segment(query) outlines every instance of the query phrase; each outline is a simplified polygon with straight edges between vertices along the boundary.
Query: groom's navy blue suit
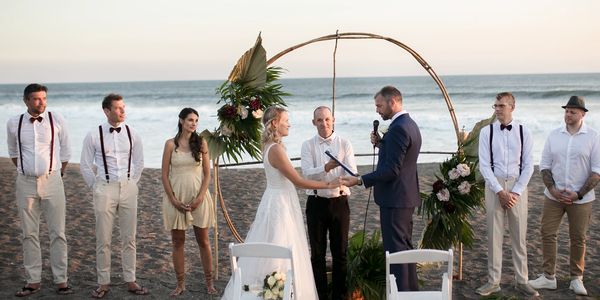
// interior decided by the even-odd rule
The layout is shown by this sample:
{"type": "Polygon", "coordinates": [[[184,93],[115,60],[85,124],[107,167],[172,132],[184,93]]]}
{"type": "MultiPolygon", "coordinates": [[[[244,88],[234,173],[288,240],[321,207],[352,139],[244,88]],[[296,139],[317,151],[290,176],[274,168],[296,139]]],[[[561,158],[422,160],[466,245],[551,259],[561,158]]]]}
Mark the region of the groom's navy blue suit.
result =
{"type": "MultiPolygon", "coordinates": [[[[366,188],[374,186],[374,200],[380,207],[380,218],[384,248],[391,253],[406,250],[413,249],[412,240],[412,229],[413,225],[412,216],[415,208],[421,204],[418,182],[417,167],[417,160],[421,146],[421,134],[417,125],[406,112],[399,116],[391,123],[387,132],[380,141],[377,167],[375,171],[361,177],[366,188]]],[[[398,289],[402,291],[418,290],[416,268],[415,264],[396,265],[391,266],[390,272],[396,276],[398,289]]]]}

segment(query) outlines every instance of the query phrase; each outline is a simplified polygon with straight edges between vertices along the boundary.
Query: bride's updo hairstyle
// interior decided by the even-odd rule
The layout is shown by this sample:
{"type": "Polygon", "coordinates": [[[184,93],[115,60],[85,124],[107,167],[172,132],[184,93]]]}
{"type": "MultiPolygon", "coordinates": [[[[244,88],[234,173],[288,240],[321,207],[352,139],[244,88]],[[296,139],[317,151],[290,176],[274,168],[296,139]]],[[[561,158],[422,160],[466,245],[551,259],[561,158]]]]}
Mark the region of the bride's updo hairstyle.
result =
{"type": "Polygon", "coordinates": [[[274,121],[278,120],[283,112],[288,112],[285,108],[277,106],[271,106],[266,109],[263,115],[262,122],[264,127],[263,130],[261,140],[263,146],[269,143],[281,143],[281,137],[277,131],[277,130],[273,124],[274,121]]]}

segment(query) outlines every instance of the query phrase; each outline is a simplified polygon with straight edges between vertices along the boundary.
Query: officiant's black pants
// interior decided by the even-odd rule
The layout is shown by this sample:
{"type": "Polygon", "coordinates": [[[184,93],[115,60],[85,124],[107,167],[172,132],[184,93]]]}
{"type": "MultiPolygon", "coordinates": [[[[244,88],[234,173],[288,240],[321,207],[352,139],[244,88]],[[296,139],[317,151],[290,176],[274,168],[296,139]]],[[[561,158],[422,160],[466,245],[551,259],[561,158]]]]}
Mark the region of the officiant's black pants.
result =
{"type": "Polygon", "coordinates": [[[309,196],[307,201],[306,212],[308,232],[311,249],[311,262],[315,281],[319,299],[323,300],[327,299],[326,251],[327,241],[327,233],[329,232],[330,249],[332,257],[332,299],[346,299],[347,289],[346,281],[347,267],[347,254],[349,223],[349,213],[348,196],[343,195],[335,198],[325,198],[317,196],[309,196]]]}

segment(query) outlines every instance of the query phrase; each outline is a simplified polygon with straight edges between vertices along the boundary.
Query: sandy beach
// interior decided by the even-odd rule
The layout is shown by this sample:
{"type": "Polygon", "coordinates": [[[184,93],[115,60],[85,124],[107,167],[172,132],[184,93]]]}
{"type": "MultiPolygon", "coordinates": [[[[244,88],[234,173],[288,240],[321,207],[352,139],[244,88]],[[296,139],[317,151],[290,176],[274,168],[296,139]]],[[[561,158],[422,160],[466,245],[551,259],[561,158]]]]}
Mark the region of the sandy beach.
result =
{"type": "MultiPolygon", "coordinates": [[[[170,234],[163,229],[161,212],[162,188],[159,169],[145,169],[140,184],[137,245],[137,281],[152,293],[144,297],[128,294],[121,274],[119,234],[117,225],[113,234],[112,271],[112,288],[106,299],[165,299],[175,286],[175,277],[171,262],[171,249],[170,234]]],[[[89,298],[91,290],[96,287],[94,218],[91,195],[80,175],[78,165],[70,164],[64,178],[67,201],[66,233],[69,247],[69,282],[76,293],[65,299],[89,298]]],[[[16,209],[14,185],[16,170],[8,158],[0,158],[0,225],[0,295],[1,299],[13,298],[14,293],[25,284],[22,257],[20,222],[16,209]]],[[[223,195],[228,207],[230,215],[241,236],[244,237],[252,221],[265,185],[263,169],[220,169],[220,175],[223,195]]],[[[599,299],[600,291],[600,221],[592,216],[589,232],[584,283],[591,297],[577,297],[569,290],[568,255],[568,229],[566,220],[560,227],[557,269],[558,287],[556,291],[540,291],[541,299],[599,299]]],[[[464,250],[463,280],[453,282],[453,294],[455,299],[480,299],[473,291],[486,281],[487,245],[485,215],[481,210],[472,221],[476,236],[474,248],[464,250]]],[[[537,168],[529,185],[528,255],[530,279],[536,278],[541,272],[542,259],[540,229],[543,194],[543,186],[537,168]]],[[[186,250],[187,290],[180,299],[210,299],[206,292],[198,247],[190,230],[187,235],[186,250]]],[[[217,289],[222,292],[230,275],[229,258],[226,245],[234,240],[219,209],[218,223],[219,243],[219,278],[216,282],[217,289]]],[[[43,219],[40,236],[43,260],[42,290],[29,299],[63,299],[56,295],[49,264],[49,247],[47,227],[43,219]]],[[[353,188],[350,202],[351,214],[350,234],[362,229],[369,191],[359,187],[353,188]]],[[[519,299],[524,297],[515,291],[510,250],[506,236],[503,261],[502,291],[496,299],[519,299]]],[[[421,191],[430,191],[438,163],[419,164],[421,191]]],[[[378,208],[371,200],[367,216],[367,232],[379,227],[378,208]]],[[[419,216],[415,216],[414,241],[420,240],[425,221],[419,216]]],[[[425,288],[431,288],[431,283],[427,283],[427,278],[435,278],[439,275],[437,270],[427,270],[419,277],[425,280],[425,288]]],[[[301,205],[305,205],[304,191],[299,190],[301,205]]],[[[366,173],[371,167],[360,167],[360,173],[366,173]]],[[[599,188],[596,188],[596,197],[600,198],[599,188]]],[[[597,200],[594,204],[594,212],[598,209],[597,200]]]]}

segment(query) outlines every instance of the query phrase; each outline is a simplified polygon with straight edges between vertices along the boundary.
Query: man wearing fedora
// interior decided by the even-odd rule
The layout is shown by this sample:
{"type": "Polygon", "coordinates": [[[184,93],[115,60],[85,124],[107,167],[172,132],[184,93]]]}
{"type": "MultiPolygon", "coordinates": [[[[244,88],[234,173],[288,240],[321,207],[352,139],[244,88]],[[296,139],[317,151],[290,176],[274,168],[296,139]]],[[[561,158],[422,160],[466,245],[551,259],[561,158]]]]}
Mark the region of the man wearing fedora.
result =
{"type": "Polygon", "coordinates": [[[540,164],[540,168],[543,180],[546,187],[541,226],[541,230],[543,246],[543,273],[537,279],[529,281],[530,285],[537,289],[557,289],[557,283],[555,275],[557,248],[557,233],[563,216],[566,212],[569,223],[570,249],[570,270],[571,280],[569,288],[579,295],[588,295],[583,283],[583,273],[585,264],[586,236],[592,210],[592,203],[595,199],[594,187],[600,182],[600,134],[595,130],[587,126],[583,120],[587,112],[583,98],[578,96],[572,96],[566,105],[561,107],[565,109],[564,120],[566,125],[553,130],[550,134],[545,144],[540,164]]]}

